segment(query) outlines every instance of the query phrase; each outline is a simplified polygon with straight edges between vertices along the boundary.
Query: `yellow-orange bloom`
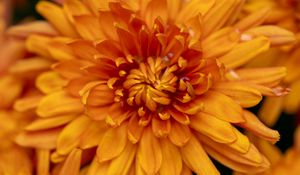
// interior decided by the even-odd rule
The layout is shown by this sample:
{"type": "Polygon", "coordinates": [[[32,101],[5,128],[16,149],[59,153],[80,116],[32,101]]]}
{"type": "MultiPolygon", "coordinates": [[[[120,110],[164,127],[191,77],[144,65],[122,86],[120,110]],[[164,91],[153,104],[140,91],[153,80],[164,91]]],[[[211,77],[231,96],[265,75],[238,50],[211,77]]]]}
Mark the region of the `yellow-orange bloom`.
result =
{"type": "MultiPolygon", "coordinates": [[[[274,125],[280,115],[281,112],[285,112],[290,114],[294,114],[299,110],[300,102],[299,98],[300,86],[300,72],[298,68],[300,52],[299,47],[299,12],[300,14],[299,4],[297,1],[289,0],[249,0],[244,7],[245,13],[252,13],[258,9],[265,8],[269,8],[269,14],[267,18],[264,23],[269,25],[270,24],[280,26],[293,32],[296,33],[297,42],[296,42],[289,46],[283,47],[278,47],[272,49],[266,53],[261,55],[255,59],[249,66],[258,66],[256,65],[265,66],[285,66],[287,69],[287,75],[282,82],[286,85],[284,86],[290,87],[291,91],[288,96],[276,97],[267,97],[259,113],[261,120],[265,123],[270,126],[274,125]]],[[[272,32],[275,33],[276,31],[272,32]]]]}
{"type": "Polygon", "coordinates": [[[269,166],[267,159],[251,144],[246,136],[239,132],[236,126],[246,129],[271,142],[276,142],[279,138],[279,133],[266,127],[254,115],[245,109],[259,103],[263,95],[276,96],[284,95],[287,91],[279,86],[285,74],[285,68],[279,67],[257,68],[246,69],[241,67],[257,55],[266,51],[273,45],[282,45],[295,41],[292,33],[275,26],[258,26],[265,20],[266,10],[260,11],[237,21],[243,0],[192,0],[188,1],[160,0],[137,1],[105,0],[69,0],[64,3],[62,7],[46,1],[38,3],[37,10],[61,33],[56,38],[43,35],[31,35],[26,42],[28,50],[43,57],[56,60],[52,71],[41,74],[36,80],[36,85],[45,95],[38,104],[36,111],[40,118],[28,125],[25,132],[19,135],[17,140],[19,144],[48,150],[47,157],[51,150],[55,150],[51,155],[51,161],[58,164],[53,170],[54,174],[76,175],[82,165],[91,162],[85,173],[89,175],[100,174],[172,174],[176,175],[189,174],[193,171],[202,175],[220,174],[207,155],[209,155],[236,171],[245,172],[262,172],[269,166]],[[266,34],[265,30],[271,31],[275,30],[282,36],[274,41],[272,33],[266,34]]]}

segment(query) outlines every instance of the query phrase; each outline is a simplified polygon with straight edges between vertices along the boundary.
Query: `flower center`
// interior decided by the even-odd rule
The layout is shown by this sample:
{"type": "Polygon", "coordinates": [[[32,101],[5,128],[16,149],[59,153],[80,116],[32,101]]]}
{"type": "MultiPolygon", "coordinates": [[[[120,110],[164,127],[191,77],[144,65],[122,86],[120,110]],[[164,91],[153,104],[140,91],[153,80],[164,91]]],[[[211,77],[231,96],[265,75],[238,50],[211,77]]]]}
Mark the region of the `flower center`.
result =
{"type": "Polygon", "coordinates": [[[162,57],[164,58],[159,57],[155,59],[151,57],[148,57],[147,62],[140,62],[138,68],[131,70],[125,81],[123,85],[125,89],[129,91],[127,102],[131,107],[135,105],[140,106],[144,105],[151,111],[156,111],[158,107],[163,105],[167,105],[171,103],[171,95],[176,92],[177,86],[178,77],[174,73],[179,67],[175,64],[171,66],[167,57],[162,57]]]}

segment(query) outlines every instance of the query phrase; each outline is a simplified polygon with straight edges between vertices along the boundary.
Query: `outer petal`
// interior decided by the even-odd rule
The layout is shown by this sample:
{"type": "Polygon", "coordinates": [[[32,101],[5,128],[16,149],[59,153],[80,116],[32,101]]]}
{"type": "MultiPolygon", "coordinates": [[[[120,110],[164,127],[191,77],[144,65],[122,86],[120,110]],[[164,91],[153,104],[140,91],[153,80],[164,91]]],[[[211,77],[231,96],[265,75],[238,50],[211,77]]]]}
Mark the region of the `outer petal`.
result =
{"type": "Polygon", "coordinates": [[[229,143],[234,141],[237,139],[235,134],[230,123],[221,120],[215,117],[205,113],[199,113],[199,114],[189,117],[191,118],[191,122],[190,127],[214,140],[214,141],[222,143],[229,143]]]}
{"type": "Polygon", "coordinates": [[[63,91],[59,91],[48,95],[43,98],[37,108],[37,114],[42,117],[47,117],[59,115],[64,114],[77,114],[81,112],[82,112],[83,109],[82,104],[81,104],[79,99],[73,98],[68,95],[63,91]]]}
{"type": "Polygon", "coordinates": [[[139,163],[144,171],[148,174],[156,174],[159,170],[161,166],[162,162],[162,152],[160,144],[156,137],[154,136],[150,127],[147,127],[144,131],[143,135],[141,138],[139,148],[137,154],[137,158],[139,163]]]}
{"type": "Polygon", "coordinates": [[[198,140],[193,136],[187,144],[181,148],[181,154],[184,161],[190,169],[191,169],[198,174],[203,175],[218,175],[220,174],[216,168],[213,164],[208,156],[204,150],[202,146],[198,140]]]}
{"type": "Polygon", "coordinates": [[[127,127],[127,123],[126,125],[125,123],[120,126],[115,128],[110,128],[104,135],[99,145],[98,144],[97,155],[98,159],[101,163],[105,161],[110,160],[120,155],[125,148],[127,141],[127,135],[126,131],[127,127]]]}
{"type": "Polygon", "coordinates": [[[243,114],[246,121],[245,123],[240,123],[239,125],[246,129],[251,131],[259,137],[261,137],[265,140],[266,140],[270,141],[274,143],[278,141],[280,136],[278,132],[267,127],[262,123],[260,121],[255,115],[248,111],[244,110],[243,114]]]}
{"type": "Polygon", "coordinates": [[[111,161],[107,174],[126,175],[127,175],[130,168],[131,167],[135,157],[136,153],[136,147],[138,146],[131,144],[133,143],[128,142],[122,153],[116,158],[111,161]]]}
{"type": "Polygon", "coordinates": [[[179,175],[181,174],[182,166],[182,161],[180,153],[177,147],[171,143],[168,139],[162,139],[161,141],[160,139],[162,151],[162,156],[163,158],[161,167],[159,171],[159,174],[162,175],[171,175],[169,174],[175,175],[179,175]]]}
{"type": "Polygon", "coordinates": [[[71,24],[68,20],[63,11],[61,8],[53,3],[51,3],[46,1],[42,1],[38,3],[37,7],[36,7],[38,12],[44,16],[50,23],[54,25],[57,30],[65,36],[75,37],[78,36],[77,32],[76,32],[71,24]]]}
{"type": "Polygon", "coordinates": [[[204,103],[204,108],[203,112],[207,113],[216,117],[222,120],[232,123],[239,123],[244,121],[244,119],[242,115],[242,108],[235,102],[230,98],[226,96],[221,93],[213,91],[208,91],[202,96],[197,99],[197,101],[204,103]]]}
{"type": "Polygon", "coordinates": [[[235,46],[230,52],[223,56],[218,59],[223,63],[224,63],[227,68],[232,68],[232,69],[243,65],[256,56],[268,50],[270,45],[270,43],[268,39],[264,37],[259,37],[250,41],[244,42],[243,42],[235,46]]]}
{"type": "Polygon", "coordinates": [[[221,92],[234,100],[238,103],[243,107],[251,107],[256,105],[261,101],[262,97],[261,93],[259,91],[252,87],[248,85],[241,82],[221,82],[212,87],[215,89],[219,92],[221,92]]]}
{"type": "Polygon", "coordinates": [[[79,175],[80,166],[81,160],[82,150],[78,149],[74,149],[69,155],[65,161],[60,171],[59,175],[67,175],[65,174],[72,175],[79,175]]]}
{"type": "Polygon", "coordinates": [[[86,116],[79,116],[78,118],[74,120],[66,126],[60,134],[57,140],[57,152],[60,154],[64,155],[68,153],[79,144],[80,138],[83,132],[89,127],[91,120],[86,116]]]}

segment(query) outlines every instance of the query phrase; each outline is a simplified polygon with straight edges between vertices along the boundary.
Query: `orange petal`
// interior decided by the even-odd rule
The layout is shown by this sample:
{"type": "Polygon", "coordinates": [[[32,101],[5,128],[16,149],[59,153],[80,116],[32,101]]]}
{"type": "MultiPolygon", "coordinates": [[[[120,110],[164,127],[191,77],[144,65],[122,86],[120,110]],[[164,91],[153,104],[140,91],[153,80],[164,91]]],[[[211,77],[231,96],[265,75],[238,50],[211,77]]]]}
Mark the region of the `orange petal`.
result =
{"type": "Polygon", "coordinates": [[[0,79],[0,99],[1,103],[0,104],[0,108],[7,108],[11,106],[14,102],[15,99],[18,98],[21,93],[23,86],[23,82],[19,79],[13,76],[9,75],[5,76],[2,76],[0,79]]]}
{"type": "Polygon", "coordinates": [[[62,90],[63,86],[67,83],[65,79],[64,79],[57,73],[53,71],[48,71],[50,72],[45,72],[39,75],[37,79],[36,80],[36,85],[39,90],[46,94],[48,94],[57,91],[62,90]]]}
{"type": "Polygon", "coordinates": [[[191,132],[188,126],[180,124],[175,121],[171,123],[171,130],[168,136],[168,137],[173,144],[180,147],[183,146],[190,140],[191,136],[191,132]]]}
{"type": "Polygon", "coordinates": [[[108,127],[105,122],[102,122],[92,121],[90,125],[85,130],[80,137],[79,146],[80,148],[85,149],[91,148],[96,146],[100,143],[99,142],[103,137],[108,128],[108,127]]]}
{"type": "Polygon", "coordinates": [[[74,17],[75,23],[76,28],[78,32],[82,37],[83,39],[92,40],[96,40],[103,39],[104,37],[103,33],[101,31],[101,27],[99,23],[97,18],[91,15],[79,15],[81,16],[76,16],[74,17]]]}
{"type": "Polygon", "coordinates": [[[252,40],[244,42],[241,43],[236,45],[232,50],[225,55],[219,58],[219,60],[223,63],[224,63],[227,68],[232,68],[232,69],[243,65],[252,59],[256,56],[268,50],[270,45],[270,43],[268,39],[264,37],[259,37],[252,40]]]}
{"type": "Polygon", "coordinates": [[[52,59],[60,61],[75,59],[76,59],[75,55],[71,47],[69,47],[68,43],[72,42],[74,40],[70,38],[66,38],[60,37],[62,38],[55,38],[47,43],[46,45],[47,49],[50,54],[52,59]]]}
{"type": "Polygon", "coordinates": [[[195,100],[203,102],[204,104],[204,108],[203,112],[207,113],[227,122],[234,123],[239,123],[245,121],[242,115],[242,108],[234,101],[230,98],[226,96],[221,93],[213,91],[209,91],[205,93],[205,95],[195,100]]]}
{"type": "Polygon", "coordinates": [[[207,36],[214,31],[215,31],[222,27],[232,15],[233,11],[237,8],[236,7],[240,6],[243,1],[241,0],[219,0],[205,15],[203,12],[204,17],[203,20],[203,24],[205,24],[203,27],[203,35],[206,36],[207,36]]]}
{"type": "Polygon", "coordinates": [[[280,136],[278,132],[267,127],[261,122],[260,121],[255,115],[250,112],[246,110],[245,109],[243,113],[246,121],[244,123],[240,123],[239,125],[244,128],[251,131],[259,137],[263,138],[265,140],[272,141],[270,142],[275,143],[279,140],[280,136]]]}
{"type": "Polygon", "coordinates": [[[34,21],[32,22],[23,24],[10,27],[7,32],[8,34],[12,36],[17,37],[25,38],[32,34],[47,35],[51,36],[55,36],[59,34],[57,32],[48,22],[42,21],[34,21]]]}
{"type": "Polygon", "coordinates": [[[29,131],[35,131],[39,130],[48,129],[54,128],[65,124],[69,122],[75,118],[77,116],[75,115],[65,115],[61,116],[45,118],[39,118],[30,123],[25,129],[29,131]]]}
{"type": "Polygon", "coordinates": [[[143,14],[143,16],[145,19],[145,20],[149,27],[153,26],[155,19],[159,17],[163,22],[163,23],[167,23],[168,14],[167,7],[167,0],[153,0],[149,2],[146,8],[145,14],[143,14]]]}
{"type": "Polygon", "coordinates": [[[205,175],[218,175],[220,174],[206,153],[199,141],[193,136],[192,136],[188,143],[180,149],[183,161],[184,161],[186,165],[196,173],[198,174],[205,175]]]}
{"type": "Polygon", "coordinates": [[[247,108],[248,107],[252,107],[256,105],[262,100],[262,96],[260,92],[254,88],[243,83],[239,82],[222,82],[213,86],[213,89],[226,95],[233,99],[235,101],[243,107],[247,108]]]}
{"type": "Polygon", "coordinates": [[[125,148],[127,141],[127,133],[126,135],[127,124],[122,124],[121,126],[114,128],[110,128],[104,135],[99,145],[98,144],[97,155],[98,159],[100,162],[101,163],[105,161],[110,160],[120,155],[125,148]]]}
{"type": "Polygon", "coordinates": [[[78,116],[76,119],[71,122],[66,126],[64,128],[60,134],[57,140],[57,152],[62,155],[63,155],[67,154],[79,144],[82,133],[89,127],[91,122],[92,122],[88,117],[83,115],[84,116],[78,116]]]}
{"type": "Polygon", "coordinates": [[[240,39],[240,34],[232,28],[230,27],[226,27],[215,32],[210,35],[202,41],[203,53],[203,58],[207,58],[207,59],[221,56],[222,55],[223,55],[229,51],[237,45],[240,39]]]}
{"type": "Polygon", "coordinates": [[[139,125],[139,122],[138,117],[139,116],[135,115],[133,116],[129,119],[129,120],[127,132],[128,138],[132,143],[137,143],[140,139],[142,135],[143,130],[143,126],[139,125]]]}
{"type": "Polygon", "coordinates": [[[154,136],[150,127],[147,127],[144,131],[140,141],[139,144],[140,144],[138,149],[137,156],[138,162],[141,166],[144,171],[148,174],[156,174],[159,170],[161,166],[162,162],[162,152],[160,144],[156,137],[154,136]]]}
{"type": "Polygon", "coordinates": [[[20,145],[27,147],[32,147],[44,149],[52,149],[56,148],[56,141],[60,132],[61,132],[61,128],[56,128],[52,129],[39,131],[29,132],[24,132],[19,134],[16,139],[16,143],[17,143],[20,145]]]}
{"type": "Polygon", "coordinates": [[[257,167],[255,166],[251,166],[240,163],[237,162],[231,159],[229,158],[231,157],[224,156],[214,150],[209,147],[205,147],[205,149],[209,154],[210,155],[217,160],[223,164],[227,166],[236,171],[246,173],[257,173],[262,172],[268,169],[270,165],[267,159],[265,158],[263,159],[263,163],[261,163],[261,166],[257,167]]]}
{"type": "Polygon", "coordinates": [[[170,132],[171,128],[171,124],[170,120],[161,120],[161,119],[157,117],[153,117],[152,120],[152,126],[153,134],[157,137],[166,137],[170,132]]]}
{"type": "Polygon", "coordinates": [[[263,122],[268,126],[274,126],[274,125],[277,121],[282,111],[283,101],[284,103],[284,98],[282,97],[267,97],[264,101],[264,102],[258,113],[258,117],[259,116],[261,121],[263,122]]]}
{"type": "Polygon", "coordinates": [[[65,174],[72,175],[79,175],[80,166],[81,160],[82,150],[78,149],[73,149],[71,153],[69,154],[67,158],[63,164],[63,165],[59,173],[59,175],[67,175],[65,174]]]}
{"type": "Polygon", "coordinates": [[[202,135],[198,135],[198,137],[202,142],[204,146],[207,146],[213,149],[220,154],[225,157],[227,157],[232,160],[239,163],[251,166],[261,166],[261,163],[263,163],[263,155],[257,150],[255,146],[251,144],[248,151],[246,153],[242,153],[238,152],[231,148],[226,144],[217,143],[210,139],[202,135]]]}
{"type": "Polygon", "coordinates": [[[36,150],[37,158],[37,175],[49,175],[50,165],[50,150],[46,149],[38,149],[36,150]]]}
{"type": "Polygon", "coordinates": [[[36,111],[39,116],[43,117],[47,117],[65,114],[77,114],[81,112],[82,112],[83,108],[81,104],[79,99],[73,98],[68,95],[63,91],[59,91],[48,95],[43,98],[38,106],[36,111]]]}
{"type": "Polygon", "coordinates": [[[84,3],[78,0],[73,0],[71,1],[65,1],[63,4],[63,8],[64,12],[71,23],[74,24],[74,18],[77,16],[86,15],[90,15],[91,13],[87,7],[84,3]]]}
{"type": "Polygon", "coordinates": [[[249,83],[253,83],[267,86],[272,87],[278,85],[283,78],[286,74],[286,68],[284,67],[271,67],[269,68],[246,68],[240,69],[235,72],[235,78],[230,77],[230,75],[229,74],[228,78],[233,80],[236,79],[246,81],[249,83]]]}
{"type": "Polygon", "coordinates": [[[203,134],[209,137],[215,141],[221,143],[228,143],[232,142],[236,140],[236,136],[234,132],[230,123],[220,120],[217,118],[208,114],[204,113],[200,113],[198,114],[190,117],[191,121],[190,127],[203,134]]]}
{"type": "Polygon", "coordinates": [[[271,44],[276,46],[289,44],[295,42],[296,40],[294,33],[291,32],[287,30],[277,26],[260,26],[249,29],[244,33],[247,35],[249,35],[253,37],[258,36],[264,36],[270,39],[271,44]]]}
{"type": "Polygon", "coordinates": [[[108,169],[107,174],[123,175],[128,174],[128,172],[130,168],[131,167],[136,155],[136,147],[138,146],[131,144],[133,143],[128,142],[122,153],[116,158],[112,160],[110,164],[108,169]]]}
{"type": "Polygon", "coordinates": [[[265,9],[258,10],[253,13],[252,13],[241,20],[235,24],[235,27],[242,31],[244,31],[251,28],[258,26],[264,22],[266,20],[270,13],[270,9],[268,8],[263,8],[265,9]]]}
{"type": "Polygon", "coordinates": [[[36,7],[37,11],[49,21],[59,32],[65,36],[73,37],[77,37],[78,35],[77,33],[67,18],[62,8],[58,6],[53,3],[45,1],[42,1],[38,3],[36,7]]]}
{"type": "Polygon", "coordinates": [[[171,143],[168,139],[164,139],[160,140],[161,144],[162,154],[163,159],[162,160],[162,164],[160,169],[159,172],[160,175],[171,175],[169,174],[176,175],[181,175],[182,165],[182,161],[180,153],[177,147],[171,143]]]}
{"type": "Polygon", "coordinates": [[[47,48],[48,44],[50,40],[50,38],[46,36],[38,35],[33,35],[35,34],[28,36],[27,40],[26,41],[26,47],[28,51],[35,53],[38,55],[48,58],[51,57],[51,56],[47,48]]]}
{"type": "Polygon", "coordinates": [[[17,74],[21,76],[36,76],[37,72],[39,72],[44,71],[49,69],[52,63],[52,62],[44,58],[37,57],[33,57],[33,58],[22,59],[18,60],[15,64],[10,67],[10,72],[17,74]]]}
{"type": "MultiPolygon", "coordinates": [[[[204,15],[211,9],[214,4],[215,6],[215,0],[191,0],[181,4],[183,4],[183,5],[182,9],[179,12],[177,17],[175,18],[176,22],[181,23],[184,21],[186,21],[191,18],[200,14],[203,15],[204,15]]],[[[197,32],[199,31],[194,31],[197,32]]]]}

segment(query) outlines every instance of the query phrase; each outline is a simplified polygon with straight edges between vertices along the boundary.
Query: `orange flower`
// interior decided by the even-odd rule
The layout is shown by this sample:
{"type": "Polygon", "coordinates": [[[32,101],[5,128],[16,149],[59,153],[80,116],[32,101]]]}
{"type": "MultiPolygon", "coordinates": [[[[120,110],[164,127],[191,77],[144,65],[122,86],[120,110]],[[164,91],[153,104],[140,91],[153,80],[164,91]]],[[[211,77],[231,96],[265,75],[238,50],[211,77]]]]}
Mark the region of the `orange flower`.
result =
{"type": "Polygon", "coordinates": [[[42,74],[36,79],[36,85],[45,95],[39,103],[35,112],[41,117],[26,127],[26,131],[18,136],[17,141],[20,145],[34,147],[48,150],[48,157],[51,150],[55,150],[51,155],[51,161],[58,164],[53,170],[54,174],[77,175],[82,164],[92,162],[85,171],[88,175],[101,174],[189,174],[193,171],[202,175],[220,174],[209,158],[208,154],[232,169],[243,172],[263,172],[270,164],[235,126],[244,128],[271,142],[276,142],[279,138],[279,133],[266,127],[256,118],[257,117],[245,109],[259,103],[263,95],[278,96],[287,93],[278,85],[285,74],[285,68],[277,67],[243,69],[242,66],[257,55],[266,51],[273,45],[282,45],[295,41],[292,33],[275,26],[258,26],[265,20],[266,10],[264,10],[237,21],[238,13],[243,4],[243,0],[192,0],[188,1],[160,0],[137,1],[133,0],[123,1],[72,0],[64,3],[62,7],[46,1],[38,3],[37,10],[61,33],[56,38],[43,35],[31,35],[26,42],[28,50],[43,57],[55,59],[56,63],[52,66],[53,70],[42,74]],[[278,39],[274,40],[274,33],[266,34],[265,30],[274,31],[278,39]]]}
{"type": "Polygon", "coordinates": [[[300,103],[299,97],[300,87],[300,73],[298,68],[300,52],[299,47],[299,15],[300,11],[299,6],[300,5],[297,1],[289,0],[249,0],[244,7],[244,13],[252,13],[258,9],[267,7],[271,9],[267,18],[264,24],[270,24],[277,25],[296,33],[297,42],[291,45],[283,47],[278,47],[272,49],[266,53],[261,55],[255,59],[248,65],[251,66],[263,65],[266,66],[285,66],[287,69],[287,75],[282,82],[286,85],[284,86],[290,87],[291,91],[288,96],[276,97],[268,97],[265,101],[258,115],[260,116],[262,121],[268,125],[273,126],[282,112],[292,114],[296,113],[299,109],[300,103]]]}

